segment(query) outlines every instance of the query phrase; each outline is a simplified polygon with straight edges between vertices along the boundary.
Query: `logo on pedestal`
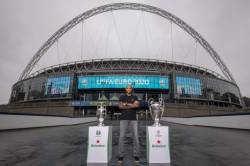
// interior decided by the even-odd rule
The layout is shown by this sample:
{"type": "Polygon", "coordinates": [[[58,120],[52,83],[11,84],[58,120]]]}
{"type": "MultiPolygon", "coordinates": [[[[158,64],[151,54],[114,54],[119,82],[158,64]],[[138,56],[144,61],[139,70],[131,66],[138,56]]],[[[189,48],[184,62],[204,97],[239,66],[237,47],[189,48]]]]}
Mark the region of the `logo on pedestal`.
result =
{"type": "Polygon", "coordinates": [[[96,137],[101,137],[101,131],[100,130],[96,130],[96,137]]]}
{"type": "Polygon", "coordinates": [[[96,133],[97,136],[100,136],[101,135],[101,131],[99,130],[97,130],[96,133]]]}
{"type": "Polygon", "coordinates": [[[162,136],[159,129],[158,131],[157,129],[156,137],[161,137],[162,136]]]}
{"type": "Polygon", "coordinates": [[[164,143],[163,145],[160,139],[157,139],[157,141],[156,139],[152,145],[152,148],[166,148],[166,146],[164,143]]]}
{"type": "MultiPolygon", "coordinates": [[[[91,147],[105,147],[105,144],[101,144],[101,140],[102,140],[101,138],[97,138],[95,142],[92,144],[91,143],[91,147]]],[[[96,130],[96,131],[95,134],[96,132],[96,137],[101,137],[101,130],[96,130]]],[[[102,142],[103,142],[104,141],[102,141],[102,142]]]]}

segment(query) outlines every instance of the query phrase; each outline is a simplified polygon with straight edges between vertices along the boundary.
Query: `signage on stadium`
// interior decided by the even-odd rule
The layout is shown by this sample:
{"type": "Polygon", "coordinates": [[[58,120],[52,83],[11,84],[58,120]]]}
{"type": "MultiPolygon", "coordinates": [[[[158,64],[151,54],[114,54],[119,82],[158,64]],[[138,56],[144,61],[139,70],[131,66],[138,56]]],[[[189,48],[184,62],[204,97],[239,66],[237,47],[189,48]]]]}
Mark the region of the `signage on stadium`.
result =
{"type": "Polygon", "coordinates": [[[45,94],[47,95],[51,95],[64,94],[69,93],[71,78],[72,77],[66,76],[62,76],[60,77],[52,77],[48,78],[46,85],[46,89],[45,94]]]}
{"type": "Polygon", "coordinates": [[[182,76],[177,76],[176,79],[177,92],[178,94],[187,95],[185,94],[192,95],[200,95],[202,94],[201,89],[201,80],[197,78],[186,77],[182,76]]]}
{"type": "Polygon", "coordinates": [[[100,75],[98,76],[79,76],[78,79],[78,89],[95,89],[115,88],[125,88],[128,84],[132,84],[134,88],[151,89],[169,89],[169,80],[168,76],[155,76],[135,75],[131,76],[127,75],[111,75],[113,76],[107,75],[100,75]]]}

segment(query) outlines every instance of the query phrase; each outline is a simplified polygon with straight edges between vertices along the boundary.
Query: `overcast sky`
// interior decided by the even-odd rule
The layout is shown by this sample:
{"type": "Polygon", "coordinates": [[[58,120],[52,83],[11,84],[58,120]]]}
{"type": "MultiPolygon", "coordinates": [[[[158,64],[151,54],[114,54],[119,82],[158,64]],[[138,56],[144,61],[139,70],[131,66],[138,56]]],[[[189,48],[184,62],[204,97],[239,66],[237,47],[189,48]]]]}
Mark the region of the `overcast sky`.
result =
{"type": "MultiPolygon", "coordinates": [[[[78,60],[81,55],[81,49],[79,45],[72,46],[72,43],[85,43],[83,50],[86,59],[94,58],[117,57],[140,57],[155,58],[178,61],[199,65],[213,69],[216,68],[210,58],[199,46],[195,47],[195,45],[190,39],[186,37],[184,32],[179,32],[178,26],[173,28],[173,32],[175,54],[173,59],[169,53],[170,46],[169,41],[169,36],[170,24],[155,16],[138,12],[117,12],[104,14],[90,19],[89,21],[83,24],[84,34],[84,38],[82,41],[81,24],[63,37],[55,47],[54,45],[41,60],[37,66],[41,68],[62,62],[78,60]],[[183,54],[193,54],[194,50],[196,47],[197,56],[197,62],[189,55],[183,54]],[[151,47],[144,49],[147,45],[151,47]],[[59,53],[62,57],[57,57],[59,53]],[[180,50],[184,50],[181,54],[180,50]]],[[[50,36],[68,21],[87,10],[95,7],[114,2],[124,2],[119,0],[10,0],[0,0],[0,63],[0,104],[8,102],[12,85],[16,82],[22,71],[35,53],[50,36]]],[[[201,34],[212,46],[218,53],[232,73],[240,88],[243,96],[250,96],[249,81],[250,83],[249,70],[250,26],[250,0],[146,0],[130,1],[125,2],[138,2],[155,6],[166,10],[170,12],[183,20],[201,34]]]]}

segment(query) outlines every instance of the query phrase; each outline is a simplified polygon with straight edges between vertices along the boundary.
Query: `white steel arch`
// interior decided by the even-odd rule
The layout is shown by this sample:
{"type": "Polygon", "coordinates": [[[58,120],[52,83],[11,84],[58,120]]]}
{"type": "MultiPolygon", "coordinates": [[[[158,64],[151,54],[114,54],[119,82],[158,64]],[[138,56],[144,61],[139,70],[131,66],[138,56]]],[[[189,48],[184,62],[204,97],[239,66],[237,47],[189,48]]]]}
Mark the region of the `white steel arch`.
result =
{"type": "Polygon", "coordinates": [[[209,54],[216,63],[221,70],[224,75],[226,79],[234,83],[236,83],[230,71],[222,60],[217,53],[205,39],[196,31],[190,26],[182,20],[174,15],[162,9],[152,6],[144,4],[134,3],[112,3],[114,4],[109,4],[94,8],[83,13],[74,18],[67,23],[52,35],[42,46],[35,54],[31,59],[23,71],[19,78],[19,81],[24,79],[27,78],[34,67],[47,50],[63,35],[68,31],[79,23],[89,18],[102,13],[115,10],[121,10],[125,9],[134,10],[138,10],[147,12],[155,14],[171,21],[177,25],[193,37],[209,54]]]}

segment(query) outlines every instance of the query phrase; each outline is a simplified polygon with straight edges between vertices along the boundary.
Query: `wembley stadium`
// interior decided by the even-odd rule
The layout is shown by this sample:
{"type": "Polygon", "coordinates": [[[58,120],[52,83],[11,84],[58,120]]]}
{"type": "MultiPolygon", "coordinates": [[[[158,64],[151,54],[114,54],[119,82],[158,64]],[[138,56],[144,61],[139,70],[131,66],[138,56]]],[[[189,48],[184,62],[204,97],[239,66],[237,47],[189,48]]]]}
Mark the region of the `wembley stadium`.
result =
{"type": "Polygon", "coordinates": [[[132,84],[134,88],[134,92],[140,101],[142,109],[147,109],[147,100],[152,99],[157,100],[162,97],[166,103],[201,105],[213,105],[219,107],[241,107],[240,96],[240,92],[237,85],[221,78],[220,75],[204,68],[189,65],[149,59],[96,59],[96,60],[77,62],[66,64],[62,64],[59,66],[53,66],[39,71],[32,77],[18,82],[13,86],[12,93],[10,100],[10,104],[16,103],[31,103],[58,102],[58,101],[66,103],[73,110],[85,109],[94,110],[99,102],[105,102],[110,109],[118,109],[118,104],[119,96],[124,93],[124,89],[128,83],[132,84]]]}
{"type": "Polygon", "coordinates": [[[143,115],[147,109],[149,100],[158,100],[162,98],[166,105],[165,116],[170,116],[183,117],[215,114],[239,111],[243,107],[240,90],[230,71],[217,53],[203,37],[181,19],[166,11],[152,6],[142,4],[130,3],[117,3],[102,6],[92,9],[81,14],[68,22],[51,36],[42,46],[32,58],[20,76],[18,81],[13,86],[9,102],[9,106],[13,112],[20,112],[24,113],[75,116],[91,115],[95,113],[96,107],[100,102],[105,103],[109,112],[113,114],[118,111],[118,104],[119,96],[124,93],[125,86],[129,83],[133,85],[134,89],[134,93],[140,101],[140,109],[143,115]],[[139,58],[114,58],[92,59],[63,63],[43,68],[35,72],[31,72],[36,64],[49,48],[55,43],[67,32],[75,26],[90,17],[106,12],[125,9],[128,10],[137,10],[154,14],[169,20],[175,24],[192,37],[198,43],[203,47],[221,70],[222,74],[200,66],[177,62],[157,59],[139,58]]]}

